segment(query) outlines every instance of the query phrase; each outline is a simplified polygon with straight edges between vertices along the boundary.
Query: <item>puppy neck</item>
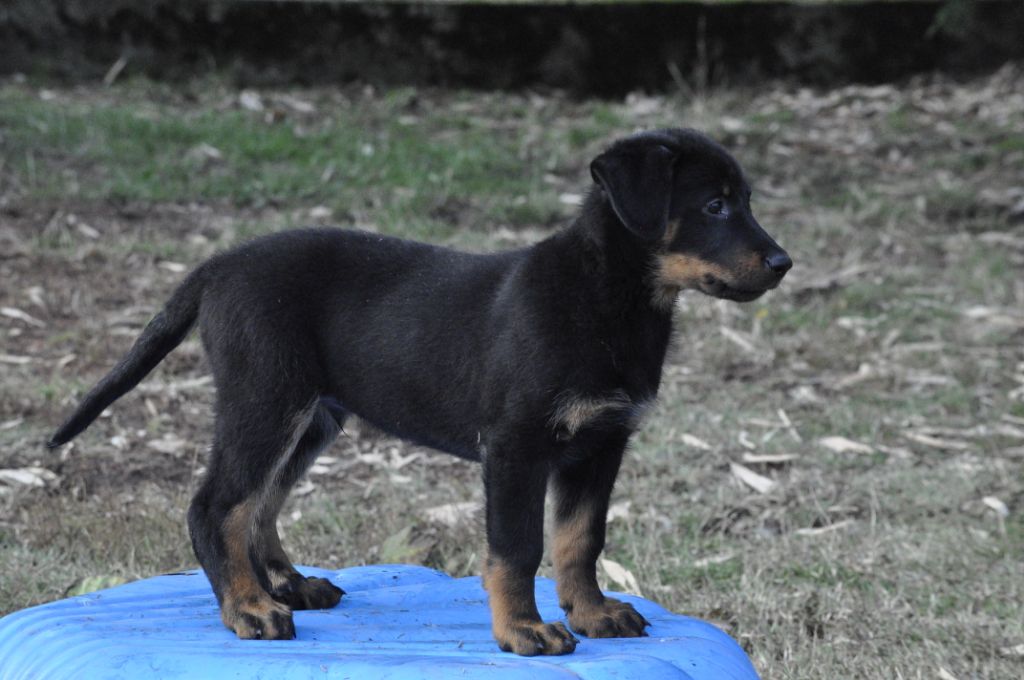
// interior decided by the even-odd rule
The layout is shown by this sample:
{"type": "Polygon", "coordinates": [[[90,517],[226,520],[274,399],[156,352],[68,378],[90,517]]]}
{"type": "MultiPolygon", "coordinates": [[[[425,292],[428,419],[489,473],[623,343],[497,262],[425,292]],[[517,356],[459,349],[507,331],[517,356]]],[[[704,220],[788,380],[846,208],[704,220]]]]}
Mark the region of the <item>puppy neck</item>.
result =
{"type": "Polygon", "coordinates": [[[652,300],[650,268],[655,256],[664,246],[661,240],[650,241],[642,239],[624,226],[616,214],[603,191],[596,184],[587,195],[579,217],[569,230],[575,234],[577,242],[587,258],[603,277],[620,289],[633,289],[645,300],[652,300]]]}

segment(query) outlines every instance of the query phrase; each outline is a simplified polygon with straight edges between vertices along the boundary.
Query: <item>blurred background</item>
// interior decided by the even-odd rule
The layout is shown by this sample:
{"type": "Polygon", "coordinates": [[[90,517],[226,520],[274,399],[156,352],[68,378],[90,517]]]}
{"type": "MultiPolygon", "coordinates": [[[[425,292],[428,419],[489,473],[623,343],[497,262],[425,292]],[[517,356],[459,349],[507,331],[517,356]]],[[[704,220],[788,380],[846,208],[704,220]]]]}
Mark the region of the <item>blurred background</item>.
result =
{"type": "MultiPolygon", "coordinates": [[[[673,610],[713,621],[739,640],[765,678],[1015,678],[1024,674],[1024,46],[1024,3],[1015,0],[911,2],[407,3],[10,0],[0,7],[0,613],[195,564],[185,529],[185,510],[205,465],[211,424],[212,380],[195,336],[70,446],[48,453],[41,444],[78,397],[110,368],[188,270],[216,251],[269,231],[314,224],[378,231],[480,252],[528,245],[569,223],[590,186],[588,163],[611,139],[660,125],[698,127],[723,142],[743,164],[754,188],[753,211],[797,263],[781,288],[746,306],[685,293],[676,310],[677,337],[656,410],[636,437],[613,498],[601,578],[607,587],[639,593],[673,610]]],[[[389,438],[355,421],[302,481],[280,518],[285,547],[298,563],[332,567],[410,561],[462,576],[480,572],[482,488],[476,466],[389,438]]]]}

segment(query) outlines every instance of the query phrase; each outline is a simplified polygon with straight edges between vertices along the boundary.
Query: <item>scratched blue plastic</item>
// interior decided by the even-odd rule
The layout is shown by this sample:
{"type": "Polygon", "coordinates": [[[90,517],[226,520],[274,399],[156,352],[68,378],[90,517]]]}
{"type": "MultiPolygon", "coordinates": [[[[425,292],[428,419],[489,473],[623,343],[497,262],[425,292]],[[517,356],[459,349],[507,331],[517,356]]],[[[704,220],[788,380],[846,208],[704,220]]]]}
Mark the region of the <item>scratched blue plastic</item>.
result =
{"type": "MultiPolygon", "coordinates": [[[[298,639],[290,641],[241,641],[222,626],[210,586],[200,571],[161,576],[21,611],[0,619],[0,677],[4,680],[47,679],[99,680],[164,678],[371,679],[410,679],[491,678],[533,680],[584,678],[592,680],[758,680],[757,674],[744,652],[729,636],[709,624],[672,613],[644,599],[624,595],[652,624],[647,638],[594,640],[583,638],[572,656],[523,658],[499,651],[491,636],[486,597],[478,578],[454,579],[428,568],[399,565],[349,568],[338,572],[302,567],[302,572],[328,578],[347,592],[340,605],[331,610],[294,613],[298,639]]],[[[537,579],[537,601],[546,621],[562,619],[551,580],[537,579]]]]}

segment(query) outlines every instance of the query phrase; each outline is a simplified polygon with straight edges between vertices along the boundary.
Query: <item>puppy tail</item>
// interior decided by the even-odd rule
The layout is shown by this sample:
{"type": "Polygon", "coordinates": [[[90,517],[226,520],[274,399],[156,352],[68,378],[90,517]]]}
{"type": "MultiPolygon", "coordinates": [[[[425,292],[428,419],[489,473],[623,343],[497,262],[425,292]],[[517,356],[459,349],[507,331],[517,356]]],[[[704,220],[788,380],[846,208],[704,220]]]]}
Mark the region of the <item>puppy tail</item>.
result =
{"type": "Polygon", "coordinates": [[[195,323],[198,315],[202,293],[207,280],[207,265],[203,265],[191,273],[176,290],[161,311],[150,321],[129,351],[107,375],[88,393],[76,409],[46,443],[47,448],[55,448],[66,443],[79,434],[102,413],[104,409],[133,388],[172,350],[184,340],[195,323]]]}

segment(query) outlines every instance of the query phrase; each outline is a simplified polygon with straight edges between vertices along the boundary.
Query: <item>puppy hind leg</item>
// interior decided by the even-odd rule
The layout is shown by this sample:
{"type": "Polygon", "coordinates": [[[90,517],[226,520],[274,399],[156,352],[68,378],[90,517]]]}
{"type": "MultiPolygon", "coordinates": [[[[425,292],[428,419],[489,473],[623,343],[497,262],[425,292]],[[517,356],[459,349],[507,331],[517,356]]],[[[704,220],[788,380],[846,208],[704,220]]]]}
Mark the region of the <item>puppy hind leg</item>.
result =
{"type": "Polygon", "coordinates": [[[326,609],[338,604],[344,591],[323,578],[302,576],[295,568],[281,544],[276,525],[277,518],[290,490],[312,464],[320,452],[332,442],[340,431],[344,415],[332,414],[323,404],[319,404],[312,420],[277,478],[259,517],[255,542],[256,563],[261,581],[271,597],[295,610],[326,609]]]}
{"type": "Polygon", "coordinates": [[[258,495],[254,493],[246,495],[238,489],[226,494],[217,483],[217,478],[211,475],[195,497],[189,511],[189,528],[194,550],[212,586],[220,607],[222,622],[242,639],[290,639],[294,637],[294,628],[290,610],[285,606],[273,601],[259,583],[252,568],[249,553],[258,495]]]}
{"type": "Polygon", "coordinates": [[[258,500],[251,498],[235,506],[228,514],[223,524],[228,569],[227,585],[221,605],[222,622],[242,639],[291,639],[296,636],[291,610],[285,605],[274,600],[262,586],[253,568],[251,557],[253,535],[258,511],[258,500]]]}
{"type": "Polygon", "coordinates": [[[271,598],[256,566],[258,528],[272,489],[313,417],[313,398],[305,399],[307,406],[290,409],[279,407],[281,403],[303,403],[300,399],[261,402],[254,404],[231,394],[221,394],[215,440],[206,480],[194,499],[189,512],[189,527],[194,548],[218,599],[224,624],[243,639],[292,639],[295,634],[291,611],[288,606],[271,598]],[[238,408],[241,403],[250,408],[238,408]]]}

